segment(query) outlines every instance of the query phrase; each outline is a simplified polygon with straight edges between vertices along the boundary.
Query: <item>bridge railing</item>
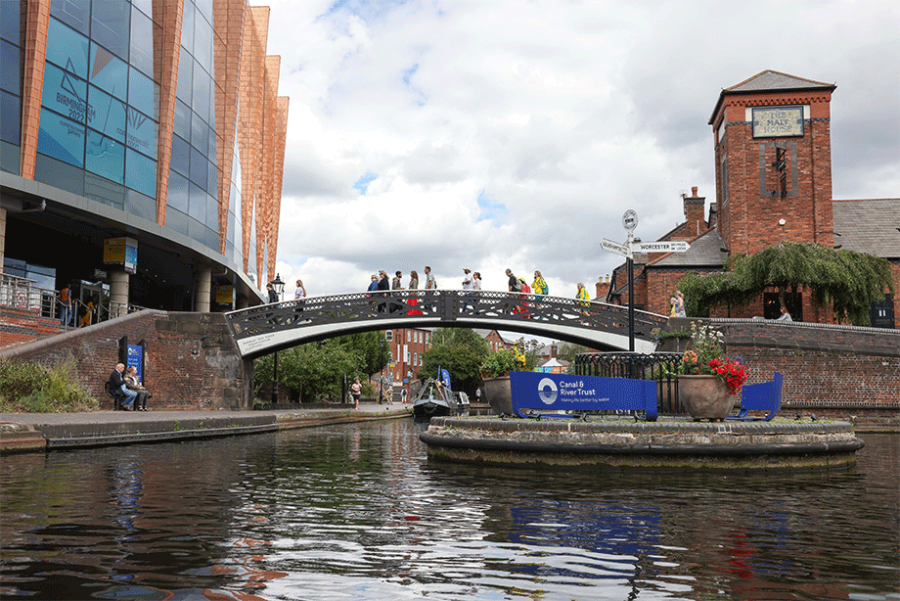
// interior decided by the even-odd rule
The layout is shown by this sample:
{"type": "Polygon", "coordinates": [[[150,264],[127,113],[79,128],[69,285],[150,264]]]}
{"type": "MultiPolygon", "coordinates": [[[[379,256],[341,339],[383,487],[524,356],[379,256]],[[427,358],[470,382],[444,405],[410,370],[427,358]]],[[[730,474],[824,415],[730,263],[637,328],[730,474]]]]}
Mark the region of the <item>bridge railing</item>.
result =
{"type": "MultiPolygon", "coordinates": [[[[628,308],[621,306],[566,298],[494,291],[442,290],[405,290],[344,294],[314,297],[258,306],[227,313],[226,316],[237,341],[274,332],[315,327],[337,323],[393,321],[383,329],[397,327],[396,320],[407,320],[426,325],[430,322],[463,322],[477,327],[477,321],[506,322],[539,326],[549,330],[554,326],[568,326],[580,328],[592,328],[621,335],[628,336],[628,308]]],[[[641,311],[635,311],[635,336],[645,339],[652,338],[651,330],[665,324],[667,317],[641,311]]]]}

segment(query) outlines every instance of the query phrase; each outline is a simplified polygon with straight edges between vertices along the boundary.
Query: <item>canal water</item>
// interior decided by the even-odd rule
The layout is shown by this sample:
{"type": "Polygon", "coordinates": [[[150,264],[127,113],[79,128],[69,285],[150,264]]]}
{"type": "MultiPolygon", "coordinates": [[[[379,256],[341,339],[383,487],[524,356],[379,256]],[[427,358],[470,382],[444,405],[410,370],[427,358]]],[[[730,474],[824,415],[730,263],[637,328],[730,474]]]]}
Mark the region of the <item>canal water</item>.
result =
{"type": "Polygon", "coordinates": [[[214,600],[562,600],[763,600],[900,600],[900,436],[862,433],[867,444],[854,469],[812,474],[599,474],[450,465],[429,461],[418,435],[425,426],[403,420],[297,430],[216,440],[3,456],[0,470],[0,595],[3,599],[214,600]]]}

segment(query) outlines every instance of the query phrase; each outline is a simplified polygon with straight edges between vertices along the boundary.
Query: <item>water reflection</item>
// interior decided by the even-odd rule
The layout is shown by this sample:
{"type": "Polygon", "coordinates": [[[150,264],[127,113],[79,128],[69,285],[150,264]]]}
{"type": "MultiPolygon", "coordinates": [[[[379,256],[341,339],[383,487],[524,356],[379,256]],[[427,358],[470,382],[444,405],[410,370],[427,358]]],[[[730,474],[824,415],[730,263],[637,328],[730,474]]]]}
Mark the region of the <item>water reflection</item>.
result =
{"type": "Polygon", "coordinates": [[[429,462],[417,434],[424,426],[407,420],[375,424],[320,428],[219,440],[4,457],[0,469],[1,595],[5,598],[62,599],[422,599],[897,599],[900,464],[897,435],[868,435],[856,469],[832,473],[772,475],[617,474],[516,470],[429,462]]]}

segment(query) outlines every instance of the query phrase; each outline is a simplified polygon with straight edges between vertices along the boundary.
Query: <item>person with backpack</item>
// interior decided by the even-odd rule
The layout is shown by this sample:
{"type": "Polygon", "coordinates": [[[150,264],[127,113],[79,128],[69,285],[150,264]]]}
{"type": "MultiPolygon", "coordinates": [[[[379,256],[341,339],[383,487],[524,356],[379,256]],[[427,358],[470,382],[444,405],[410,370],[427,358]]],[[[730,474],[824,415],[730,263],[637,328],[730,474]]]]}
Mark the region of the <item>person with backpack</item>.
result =
{"type": "Polygon", "coordinates": [[[534,293],[538,295],[547,295],[549,292],[549,288],[540,271],[535,269],[534,276],[535,278],[531,286],[534,293]]]}
{"type": "MultiPolygon", "coordinates": [[[[529,317],[528,313],[529,304],[524,302],[514,308],[512,312],[514,314],[525,314],[524,317],[529,317]]],[[[532,291],[528,285],[522,278],[518,278],[518,292],[521,294],[530,294],[532,291]]]]}

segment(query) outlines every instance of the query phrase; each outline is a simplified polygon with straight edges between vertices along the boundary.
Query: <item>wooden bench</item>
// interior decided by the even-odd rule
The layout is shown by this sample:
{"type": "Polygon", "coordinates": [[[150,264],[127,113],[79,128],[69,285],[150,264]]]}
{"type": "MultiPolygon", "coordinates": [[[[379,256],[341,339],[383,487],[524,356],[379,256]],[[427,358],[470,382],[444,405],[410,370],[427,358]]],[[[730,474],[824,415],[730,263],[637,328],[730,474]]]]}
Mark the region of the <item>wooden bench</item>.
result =
{"type": "Polygon", "coordinates": [[[579,417],[587,411],[617,411],[630,413],[642,412],[646,421],[657,421],[657,381],[647,380],[525,372],[510,372],[510,380],[513,414],[523,418],[566,418],[579,417]]]}
{"type": "Polygon", "coordinates": [[[782,373],[776,372],[773,375],[773,381],[743,386],[742,390],[740,411],[736,416],[727,416],[727,420],[753,421],[751,420],[769,421],[777,414],[781,407],[783,378],[782,373]],[[748,411],[768,411],[767,415],[760,417],[747,417],[748,411]]]}

